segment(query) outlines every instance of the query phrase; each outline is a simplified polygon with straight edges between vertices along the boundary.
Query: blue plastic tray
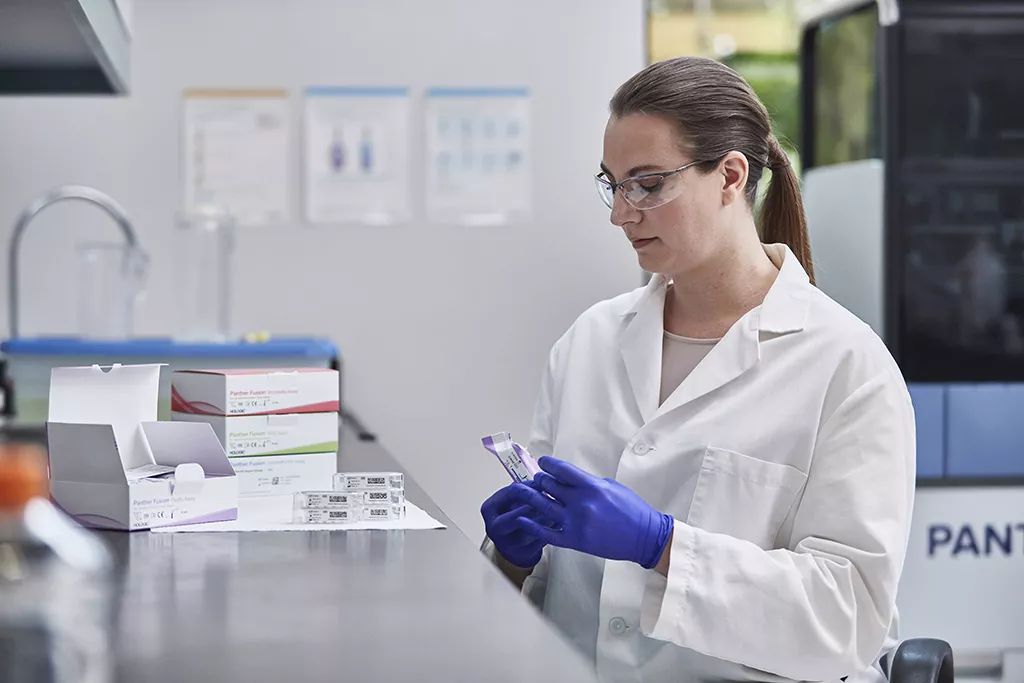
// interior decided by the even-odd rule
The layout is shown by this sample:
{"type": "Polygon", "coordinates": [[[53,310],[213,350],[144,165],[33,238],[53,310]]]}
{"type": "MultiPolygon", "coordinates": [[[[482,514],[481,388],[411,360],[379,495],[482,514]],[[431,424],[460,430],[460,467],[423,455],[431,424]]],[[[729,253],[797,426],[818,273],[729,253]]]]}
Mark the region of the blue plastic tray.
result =
{"type": "Polygon", "coordinates": [[[264,342],[193,343],[176,341],[169,338],[142,338],[126,341],[113,341],[91,340],[72,337],[41,337],[9,340],[0,343],[0,352],[9,356],[108,356],[120,358],[147,357],[181,358],[186,357],[280,357],[335,358],[338,354],[337,346],[328,340],[308,338],[273,338],[264,342]]]}

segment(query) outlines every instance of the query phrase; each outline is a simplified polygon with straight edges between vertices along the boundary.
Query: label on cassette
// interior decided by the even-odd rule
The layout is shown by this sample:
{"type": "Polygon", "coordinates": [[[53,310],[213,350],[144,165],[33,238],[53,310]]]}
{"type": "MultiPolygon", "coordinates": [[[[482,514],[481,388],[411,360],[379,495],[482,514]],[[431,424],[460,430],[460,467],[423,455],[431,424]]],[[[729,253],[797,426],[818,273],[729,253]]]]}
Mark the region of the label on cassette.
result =
{"type": "Polygon", "coordinates": [[[404,490],[404,474],[396,472],[383,472],[381,473],[337,473],[334,477],[334,487],[335,491],[386,490],[404,490]]]}

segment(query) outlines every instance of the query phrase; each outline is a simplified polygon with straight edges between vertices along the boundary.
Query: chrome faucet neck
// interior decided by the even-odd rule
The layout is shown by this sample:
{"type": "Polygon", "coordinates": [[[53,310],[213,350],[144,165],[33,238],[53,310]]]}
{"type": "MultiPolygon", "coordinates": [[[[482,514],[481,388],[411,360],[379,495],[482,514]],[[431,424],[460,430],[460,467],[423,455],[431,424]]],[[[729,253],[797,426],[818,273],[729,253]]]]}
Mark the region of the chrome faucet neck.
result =
{"type": "Polygon", "coordinates": [[[104,210],[115,222],[121,230],[127,244],[131,247],[139,247],[136,232],[126,212],[114,199],[102,192],[86,186],[67,185],[55,188],[33,201],[26,207],[15,221],[9,245],[8,260],[8,296],[9,332],[10,338],[15,339],[19,337],[19,265],[21,241],[28,227],[37,215],[49,206],[63,201],[76,200],[90,203],[104,210]]]}

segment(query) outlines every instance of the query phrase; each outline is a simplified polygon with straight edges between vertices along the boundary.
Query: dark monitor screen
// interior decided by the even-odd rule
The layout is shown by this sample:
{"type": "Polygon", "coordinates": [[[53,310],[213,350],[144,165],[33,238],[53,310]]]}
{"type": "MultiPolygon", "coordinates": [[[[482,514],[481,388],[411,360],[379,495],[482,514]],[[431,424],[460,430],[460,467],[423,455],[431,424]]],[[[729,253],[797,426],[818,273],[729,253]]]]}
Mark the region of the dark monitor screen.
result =
{"type": "Polygon", "coordinates": [[[902,290],[897,297],[899,329],[899,360],[909,381],[1018,381],[1024,379],[1024,20],[977,18],[910,19],[904,25],[898,108],[899,192],[889,200],[896,206],[895,225],[901,246],[902,290]]]}
{"type": "Polygon", "coordinates": [[[917,19],[906,23],[903,33],[901,156],[912,159],[960,158],[993,159],[1024,159],[1024,23],[1019,19],[994,18],[972,19],[959,17],[954,19],[917,19]]]}

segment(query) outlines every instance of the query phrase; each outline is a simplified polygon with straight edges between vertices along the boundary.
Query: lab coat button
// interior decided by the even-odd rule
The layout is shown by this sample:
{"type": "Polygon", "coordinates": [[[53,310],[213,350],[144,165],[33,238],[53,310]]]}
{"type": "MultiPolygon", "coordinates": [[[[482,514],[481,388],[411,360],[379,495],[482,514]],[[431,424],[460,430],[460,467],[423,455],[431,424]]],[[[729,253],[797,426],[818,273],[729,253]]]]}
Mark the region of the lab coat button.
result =
{"type": "Polygon", "coordinates": [[[633,447],[633,452],[637,455],[645,455],[651,450],[651,446],[645,441],[638,441],[633,447]]]}
{"type": "Polygon", "coordinates": [[[620,617],[615,617],[609,621],[609,630],[614,635],[622,635],[628,630],[628,626],[625,620],[620,617]]]}

